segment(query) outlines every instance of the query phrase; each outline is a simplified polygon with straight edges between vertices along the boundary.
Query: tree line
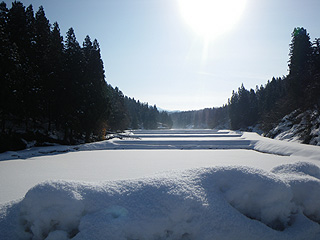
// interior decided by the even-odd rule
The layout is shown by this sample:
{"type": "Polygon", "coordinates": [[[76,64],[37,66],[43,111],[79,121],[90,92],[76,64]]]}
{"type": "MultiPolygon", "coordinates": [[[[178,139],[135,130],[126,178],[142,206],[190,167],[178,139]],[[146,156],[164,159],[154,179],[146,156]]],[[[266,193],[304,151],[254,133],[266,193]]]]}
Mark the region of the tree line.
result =
{"type": "Polygon", "coordinates": [[[25,141],[34,140],[41,142],[53,141],[61,143],[72,144],[83,142],[88,142],[102,139],[108,131],[114,131],[132,128],[157,128],[161,120],[165,121],[163,125],[170,126],[170,120],[167,113],[160,113],[155,106],[150,106],[125,96],[118,88],[114,88],[105,81],[104,66],[101,58],[99,42],[95,39],[93,40],[87,35],[81,46],[77,40],[73,27],[67,31],[65,41],[61,34],[58,23],[50,24],[45,14],[44,9],[41,5],[35,14],[32,5],[25,7],[20,1],[15,1],[9,10],[4,2],[0,2],[0,124],[0,142],[2,146],[0,150],[4,151],[13,148],[25,148],[25,141]]]}
{"type": "Polygon", "coordinates": [[[175,113],[159,112],[156,106],[151,106],[124,95],[117,87],[113,87],[105,81],[105,74],[98,41],[86,36],[81,46],[77,40],[73,28],[69,29],[64,40],[60,32],[58,23],[51,24],[46,16],[42,5],[35,14],[32,5],[25,7],[20,1],[15,1],[9,10],[4,2],[0,3],[0,137],[1,151],[24,148],[27,141],[36,140],[40,142],[56,142],[66,144],[73,144],[103,139],[107,132],[128,129],[143,128],[147,129],[166,128],[213,128],[229,126],[233,129],[245,129],[258,123],[264,132],[270,130],[285,115],[298,108],[305,109],[320,106],[320,37],[311,42],[308,32],[303,28],[295,28],[292,34],[289,57],[289,74],[283,77],[273,78],[264,85],[248,90],[243,85],[233,92],[227,104],[222,107],[175,113]]]}
{"type": "Polygon", "coordinates": [[[292,39],[290,44],[289,61],[289,75],[281,77],[274,77],[265,84],[249,90],[242,84],[237,91],[233,91],[231,97],[226,105],[220,108],[204,109],[195,111],[179,112],[171,114],[174,123],[173,126],[180,128],[214,128],[224,126],[230,126],[233,130],[241,129],[248,130],[248,127],[259,125],[259,127],[262,131],[267,132],[278,124],[279,121],[286,115],[297,109],[302,111],[314,108],[319,110],[320,102],[320,38],[316,38],[312,43],[306,29],[297,26],[292,33],[292,39]]]}
{"type": "Polygon", "coordinates": [[[187,111],[178,112],[174,112],[170,114],[173,122],[173,128],[179,128],[186,129],[190,128],[197,129],[201,129],[224,128],[229,128],[228,105],[223,106],[218,108],[207,108],[199,110],[187,111]]]}
{"type": "Polygon", "coordinates": [[[296,27],[292,33],[292,39],[290,44],[289,61],[289,72],[287,76],[275,78],[275,77],[264,86],[257,87],[254,89],[247,90],[243,85],[233,92],[231,97],[228,101],[229,115],[232,129],[245,129],[249,126],[259,124],[263,131],[267,131],[274,127],[282,117],[297,109],[306,110],[312,108],[319,108],[320,104],[320,39],[316,38],[312,43],[309,36],[305,28],[296,27]]]}

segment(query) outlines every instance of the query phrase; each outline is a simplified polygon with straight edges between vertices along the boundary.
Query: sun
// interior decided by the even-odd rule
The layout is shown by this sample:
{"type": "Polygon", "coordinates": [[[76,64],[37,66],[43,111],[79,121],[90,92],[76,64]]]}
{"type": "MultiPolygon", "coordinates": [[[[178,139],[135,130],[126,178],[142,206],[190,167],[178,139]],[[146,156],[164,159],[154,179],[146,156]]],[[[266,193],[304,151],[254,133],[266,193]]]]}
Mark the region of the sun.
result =
{"type": "Polygon", "coordinates": [[[207,39],[212,39],[219,35],[223,34],[232,28],[238,21],[244,11],[246,3],[246,0],[178,0],[179,5],[181,13],[183,17],[190,27],[199,35],[207,39]]]}

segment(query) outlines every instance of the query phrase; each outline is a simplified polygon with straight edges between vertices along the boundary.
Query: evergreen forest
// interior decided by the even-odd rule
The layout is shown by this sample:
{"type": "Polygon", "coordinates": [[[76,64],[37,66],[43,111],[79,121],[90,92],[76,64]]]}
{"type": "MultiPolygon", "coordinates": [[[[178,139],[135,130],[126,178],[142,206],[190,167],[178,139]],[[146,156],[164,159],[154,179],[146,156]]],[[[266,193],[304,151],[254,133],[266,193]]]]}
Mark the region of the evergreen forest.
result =
{"type": "MultiPolygon", "coordinates": [[[[278,125],[282,118],[296,110],[300,113],[309,110],[319,112],[320,108],[320,38],[311,41],[307,30],[302,27],[296,27],[291,34],[292,39],[289,48],[289,72],[287,76],[279,77],[274,77],[265,84],[249,90],[242,84],[237,91],[233,91],[231,97],[226,105],[222,107],[192,111],[179,112],[171,114],[174,127],[189,128],[230,128],[234,130],[243,130],[250,131],[254,128],[262,132],[267,136],[274,137],[268,132],[278,125]]],[[[306,135],[310,134],[310,126],[306,126],[306,135]]],[[[304,142],[308,143],[309,136],[305,136],[304,142]]]]}
{"type": "Polygon", "coordinates": [[[229,129],[229,124],[228,107],[229,106],[225,105],[218,108],[207,108],[200,110],[187,111],[179,112],[174,112],[170,114],[171,118],[173,122],[173,128],[192,129],[190,128],[199,129],[209,129],[218,128],[229,129]]]}
{"type": "Polygon", "coordinates": [[[0,3],[0,99],[0,151],[24,149],[29,141],[34,141],[38,144],[44,144],[52,142],[64,144],[74,144],[99,140],[103,139],[106,133],[135,128],[155,129],[159,127],[168,128],[172,126],[172,121],[166,112],[159,112],[156,106],[150,106],[125,96],[117,87],[113,87],[106,82],[104,68],[100,53],[100,47],[98,41],[87,36],[84,40],[82,45],[77,41],[74,29],[70,27],[65,38],[61,35],[58,22],[51,24],[47,18],[42,6],[35,13],[31,4],[27,8],[20,1],[15,1],[9,9],[4,2],[0,3]]]}
{"type": "Polygon", "coordinates": [[[31,141],[36,145],[44,145],[53,143],[66,144],[76,144],[101,140],[105,138],[107,133],[121,131],[128,129],[191,128],[226,128],[247,130],[253,126],[257,126],[266,133],[277,125],[283,117],[297,109],[303,110],[314,109],[320,110],[320,38],[311,41],[308,31],[302,27],[295,28],[292,33],[292,38],[289,49],[289,72],[287,76],[273,78],[265,84],[249,90],[242,84],[232,95],[227,104],[219,108],[207,108],[202,110],[170,113],[158,110],[156,106],[151,106],[136,99],[125,96],[118,87],[114,87],[106,82],[104,69],[98,41],[86,36],[81,45],[78,41],[73,28],[68,29],[65,38],[61,35],[58,22],[51,24],[47,18],[42,6],[35,13],[31,4],[27,8],[20,1],[15,1],[9,9],[4,2],[0,3],[0,145],[0,151],[25,149],[31,141]]]}
{"type": "Polygon", "coordinates": [[[292,39],[290,44],[289,61],[289,72],[287,76],[275,78],[275,77],[264,86],[256,86],[256,89],[247,90],[243,84],[239,87],[237,91],[233,91],[232,95],[228,102],[230,123],[232,129],[246,129],[250,126],[259,124],[261,129],[265,132],[276,126],[283,117],[295,110],[299,109],[303,111],[311,109],[315,109],[319,110],[320,102],[320,38],[311,41],[306,29],[302,27],[296,27],[292,33],[292,39]]]}

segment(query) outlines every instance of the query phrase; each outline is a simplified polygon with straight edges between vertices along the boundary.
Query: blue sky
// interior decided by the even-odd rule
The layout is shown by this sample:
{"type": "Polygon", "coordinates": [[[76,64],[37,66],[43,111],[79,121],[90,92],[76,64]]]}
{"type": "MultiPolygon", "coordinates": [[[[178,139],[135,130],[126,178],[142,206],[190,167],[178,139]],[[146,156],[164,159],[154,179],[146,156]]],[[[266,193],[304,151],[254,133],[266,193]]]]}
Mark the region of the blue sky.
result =
{"type": "MultiPolygon", "coordinates": [[[[99,40],[106,73],[106,81],[113,86],[117,86],[128,96],[168,110],[188,110],[222,106],[236,89],[243,83],[246,88],[253,88],[257,85],[264,84],[274,76],[279,77],[287,74],[287,65],[291,33],[294,27],[305,27],[310,34],[311,40],[320,36],[320,0],[247,0],[243,14],[232,29],[210,41],[204,58],[204,39],[193,30],[182,17],[177,0],[37,0],[32,1],[22,1],[26,7],[32,3],[35,11],[43,4],[47,16],[51,23],[58,21],[63,37],[70,27],[74,28],[78,40],[81,44],[86,35],[99,40]]],[[[12,1],[5,1],[10,8],[12,1]]],[[[212,28],[216,27],[213,21],[212,28]]]]}

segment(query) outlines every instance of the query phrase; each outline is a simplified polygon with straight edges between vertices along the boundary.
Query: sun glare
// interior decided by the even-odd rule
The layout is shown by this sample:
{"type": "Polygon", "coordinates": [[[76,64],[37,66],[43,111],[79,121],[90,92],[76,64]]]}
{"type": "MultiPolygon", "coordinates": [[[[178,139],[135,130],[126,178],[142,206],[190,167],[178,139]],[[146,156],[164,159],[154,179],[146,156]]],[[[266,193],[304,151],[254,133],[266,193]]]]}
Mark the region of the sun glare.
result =
{"type": "Polygon", "coordinates": [[[220,35],[229,30],[237,23],[245,8],[246,0],[178,0],[181,13],[186,22],[188,23],[195,32],[206,39],[212,39],[219,35],[220,35]]]}

